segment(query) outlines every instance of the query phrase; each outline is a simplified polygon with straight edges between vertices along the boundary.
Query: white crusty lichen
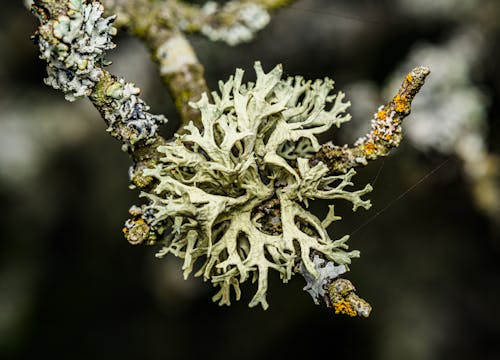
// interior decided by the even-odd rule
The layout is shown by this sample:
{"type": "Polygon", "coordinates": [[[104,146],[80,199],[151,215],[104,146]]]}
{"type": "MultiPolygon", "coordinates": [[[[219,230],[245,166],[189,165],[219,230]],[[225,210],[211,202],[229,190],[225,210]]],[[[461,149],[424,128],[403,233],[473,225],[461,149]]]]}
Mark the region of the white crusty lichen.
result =
{"type": "MultiPolygon", "coordinates": [[[[371,130],[368,134],[358,138],[353,145],[358,146],[367,143],[375,143],[379,137],[386,141],[387,145],[395,147],[398,146],[401,138],[393,135],[397,134],[401,134],[401,127],[400,123],[394,122],[395,110],[388,113],[384,109],[384,105],[381,105],[371,119],[371,130]]],[[[362,163],[366,163],[366,159],[363,159],[362,163]]]]}
{"type": "MultiPolygon", "coordinates": [[[[270,21],[270,16],[266,9],[259,5],[252,3],[242,4],[237,1],[231,1],[224,5],[224,10],[227,14],[227,24],[221,23],[213,24],[209,22],[202,26],[201,33],[213,41],[223,41],[230,45],[235,45],[252,40],[255,33],[264,28],[270,21]]],[[[219,5],[213,1],[209,1],[202,7],[202,15],[209,17],[215,14],[219,11],[219,5]]]]}
{"type": "Polygon", "coordinates": [[[72,101],[78,98],[89,96],[102,75],[101,65],[105,62],[103,57],[105,52],[115,47],[112,38],[116,33],[116,29],[111,25],[115,17],[102,18],[103,10],[102,5],[96,2],[86,4],[79,0],[72,0],[68,2],[69,10],[64,14],[60,14],[55,21],[50,22],[50,29],[53,36],[49,39],[43,36],[39,38],[40,57],[48,62],[47,70],[48,76],[45,80],[46,84],[63,91],[67,100],[72,101]]]}
{"type": "MultiPolygon", "coordinates": [[[[46,84],[63,91],[67,100],[72,101],[82,97],[91,96],[100,80],[106,75],[102,67],[111,64],[103,58],[106,51],[115,48],[112,38],[116,33],[116,29],[112,26],[115,16],[103,17],[104,7],[98,2],[87,2],[80,0],[69,0],[66,13],[60,14],[54,19],[42,25],[37,38],[40,51],[40,57],[47,62],[47,72],[48,76],[45,80],[46,84]]],[[[122,79],[117,79],[105,89],[106,103],[100,110],[108,125],[108,131],[113,132],[118,121],[133,130],[126,140],[130,144],[152,137],[155,133],[159,125],[167,121],[165,117],[148,113],[149,107],[138,96],[140,89],[122,79]]]]}
{"type": "Polygon", "coordinates": [[[106,89],[106,96],[112,100],[109,105],[102,110],[104,117],[109,126],[107,131],[113,131],[115,122],[120,122],[126,124],[128,128],[134,129],[136,133],[128,138],[128,142],[132,145],[139,140],[152,138],[160,125],[168,121],[163,115],[155,115],[148,112],[150,108],[143,100],[139,98],[140,90],[132,83],[127,83],[124,79],[119,79],[106,89]]]}
{"type": "Polygon", "coordinates": [[[284,282],[288,281],[295,272],[306,273],[316,279],[347,271],[351,258],[359,256],[359,251],[347,251],[347,235],[338,240],[332,240],[326,229],[334,221],[340,219],[333,213],[333,205],[323,222],[308,210],[309,201],[315,199],[343,199],[351,202],[355,211],[359,207],[370,208],[370,202],[360,197],[372,190],[370,184],[357,191],[347,190],[355,173],[353,169],[342,175],[331,175],[323,162],[312,159],[309,151],[317,152],[321,147],[316,136],[349,120],[350,116],[344,112],[350,104],[343,101],[344,93],[332,94],[334,82],[330,79],[307,81],[300,77],[281,79],[282,69],[280,64],[268,73],[263,72],[260,62],[255,62],[257,78],[255,83],[242,84],[243,70],[239,69],[227,82],[220,82],[220,94],[212,92],[213,104],[205,93],[198,102],[190,105],[200,110],[203,132],[190,123],[174,141],[157,148],[164,155],[156,166],[144,170],[143,175],[155,178],[157,182],[153,191],[141,195],[150,201],[141,210],[142,218],[135,222],[141,225],[141,237],[148,228],[157,243],[163,244],[158,257],[171,253],[184,259],[183,271],[186,278],[196,267],[196,275],[210,281],[221,290],[212,298],[222,304],[230,304],[230,287],[234,288],[238,300],[240,295],[239,284],[250,278],[258,283],[258,289],[249,306],[261,304],[264,309],[268,307],[266,297],[269,269],[277,271],[284,282]],[[315,255],[330,262],[334,268],[328,275],[319,267],[315,255]]]}

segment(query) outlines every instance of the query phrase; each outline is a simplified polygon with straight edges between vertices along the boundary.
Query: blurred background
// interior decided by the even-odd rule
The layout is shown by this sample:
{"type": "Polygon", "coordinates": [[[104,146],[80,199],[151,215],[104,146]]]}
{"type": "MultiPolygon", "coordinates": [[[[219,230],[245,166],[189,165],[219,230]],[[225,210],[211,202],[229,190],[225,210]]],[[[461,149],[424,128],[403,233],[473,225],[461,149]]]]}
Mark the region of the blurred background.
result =
{"type": "MultiPolygon", "coordinates": [[[[30,38],[37,24],[20,0],[3,2],[0,18],[0,202],[3,213],[0,219],[0,359],[19,359],[49,356],[53,359],[165,359],[230,358],[247,359],[292,356],[314,358],[321,355],[369,359],[499,359],[500,314],[500,66],[500,3],[496,0],[301,0],[275,13],[269,26],[258,34],[253,42],[233,47],[192,36],[212,90],[219,79],[227,79],[238,66],[247,70],[247,80],[253,80],[252,62],[261,59],[266,70],[282,62],[287,76],[300,74],[309,79],[331,77],[352,103],[353,120],[325,139],[347,144],[368,130],[372,114],[394,94],[407,72],[417,65],[429,65],[432,71],[405,124],[405,140],[398,150],[360,170],[355,184],[360,188],[369,182],[374,185],[372,210],[352,213],[347,205],[342,208],[343,221],[333,224],[332,238],[351,233],[350,247],[361,251],[362,257],[354,261],[348,277],[374,308],[369,320],[335,316],[331,310],[315,305],[302,289],[305,280],[297,275],[288,285],[271,276],[268,311],[246,307],[255,287],[251,284],[244,284],[242,300],[224,308],[210,302],[214,289],[199,278],[183,281],[178,258],[156,259],[152,248],[129,245],[120,233],[130,205],[137,203],[137,191],[128,189],[127,171],[130,161],[117,142],[106,133],[104,122],[86,99],[68,104],[61,93],[43,85],[44,67],[30,38]]],[[[112,71],[139,85],[154,112],[166,113],[170,121],[165,134],[176,130],[176,113],[144,45],[122,33],[117,40],[119,47],[108,56],[114,61],[112,71]]]]}

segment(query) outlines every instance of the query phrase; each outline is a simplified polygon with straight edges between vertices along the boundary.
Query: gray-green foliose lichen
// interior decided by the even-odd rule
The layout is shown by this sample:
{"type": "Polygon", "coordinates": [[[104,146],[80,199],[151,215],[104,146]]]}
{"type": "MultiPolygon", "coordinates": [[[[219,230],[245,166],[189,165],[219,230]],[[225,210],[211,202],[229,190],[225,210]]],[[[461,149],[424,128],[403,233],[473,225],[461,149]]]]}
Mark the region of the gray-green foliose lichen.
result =
{"type": "Polygon", "coordinates": [[[369,185],[358,191],[349,191],[355,171],[351,170],[341,175],[330,175],[325,163],[310,161],[310,152],[319,151],[320,145],[316,136],[349,120],[350,116],[344,112],[350,104],[343,101],[344,93],[332,94],[333,81],[327,78],[310,82],[300,77],[281,79],[282,69],[280,64],[268,73],[263,72],[259,62],[254,64],[257,76],[256,83],[242,84],[243,71],[239,69],[227,82],[220,82],[220,94],[212,92],[214,103],[210,103],[206,94],[194,106],[200,110],[203,126],[202,132],[191,123],[171,142],[157,149],[165,155],[155,167],[144,170],[143,174],[157,179],[154,191],[141,194],[150,201],[142,207],[142,217],[150,227],[152,235],[163,247],[157,255],[161,257],[170,253],[184,259],[184,277],[188,276],[193,270],[198,259],[196,275],[202,276],[221,289],[213,298],[221,304],[230,304],[230,287],[234,288],[238,300],[240,295],[239,284],[250,278],[258,283],[258,289],[249,306],[268,307],[266,296],[269,269],[277,271],[285,283],[297,271],[310,275],[308,288],[316,302],[325,289],[319,289],[314,280],[318,281],[333,278],[347,271],[351,258],[359,256],[359,251],[347,251],[347,235],[338,240],[332,240],[326,229],[334,221],[340,219],[333,213],[333,205],[323,222],[308,210],[309,201],[315,199],[342,199],[352,202],[354,211],[359,207],[370,208],[370,202],[360,197],[372,190],[369,185]],[[312,255],[318,255],[333,265],[322,266],[312,255]]]}
{"type": "MultiPolygon", "coordinates": [[[[80,0],[70,0],[66,13],[60,14],[54,19],[42,25],[38,38],[40,57],[47,62],[47,70],[48,76],[45,80],[46,84],[63,91],[67,100],[71,101],[91,95],[104,74],[102,67],[110,64],[104,58],[105,51],[115,48],[112,38],[116,33],[116,29],[112,26],[115,16],[103,17],[103,6],[97,2],[87,2],[80,0]]],[[[126,83],[123,79],[119,79],[106,89],[107,105],[102,112],[108,124],[108,130],[112,131],[114,125],[118,121],[136,130],[133,142],[153,136],[159,124],[166,123],[166,118],[161,115],[153,115],[147,112],[150,108],[137,96],[140,90],[130,83],[126,83]]]]}
{"type": "Polygon", "coordinates": [[[348,271],[348,267],[344,264],[340,265],[335,265],[335,263],[331,261],[327,261],[315,254],[312,259],[318,276],[315,276],[309,272],[301,262],[299,271],[303,276],[306,281],[306,285],[303,289],[311,295],[315,304],[319,304],[321,300],[323,300],[328,293],[328,286],[332,281],[348,271]]]}

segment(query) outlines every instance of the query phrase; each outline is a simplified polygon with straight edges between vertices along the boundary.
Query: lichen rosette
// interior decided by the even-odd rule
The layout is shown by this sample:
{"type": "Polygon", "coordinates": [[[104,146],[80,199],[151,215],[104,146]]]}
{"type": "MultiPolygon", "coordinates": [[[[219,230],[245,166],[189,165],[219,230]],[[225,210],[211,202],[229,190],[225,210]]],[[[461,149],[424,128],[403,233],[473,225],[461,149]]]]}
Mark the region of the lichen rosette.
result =
{"type": "Polygon", "coordinates": [[[324,163],[310,159],[321,147],[316,136],[349,120],[350,116],[345,112],[350,104],[344,101],[344,93],[333,94],[333,81],[327,78],[311,82],[299,77],[282,78],[282,69],[280,65],[265,74],[260,63],[255,62],[256,77],[256,83],[242,84],[243,71],[239,69],[227,82],[220,82],[220,93],[212,93],[213,103],[205,93],[198,102],[190,105],[200,110],[203,132],[191,123],[171,142],[157,149],[164,155],[156,166],[144,170],[143,175],[155,178],[156,184],[151,191],[141,193],[149,202],[140,209],[141,230],[147,224],[149,241],[164,245],[156,256],[162,257],[169,253],[184,259],[183,270],[186,278],[192,271],[221,288],[213,299],[221,304],[230,304],[230,288],[234,288],[238,300],[240,296],[239,284],[249,279],[257,282],[258,288],[249,306],[261,304],[264,309],[268,307],[266,296],[269,269],[276,270],[285,283],[300,267],[314,277],[320,277],[313,260],[316,255],[346,269],[352,258],[359,256],[359,251],[347,251],[347,236],[333,241],[326,229],[337,218],[331,205],[327,216],[322,221],[308,210],[309,201],[315,199],[343,199],[351,202],[355,211],[358,207],[369,208],[370,202],[360,197],[372,190],[368,184],[361,190],[348,190],[355,173],[353,169],[344,174],[332,174],[324,163]]]}

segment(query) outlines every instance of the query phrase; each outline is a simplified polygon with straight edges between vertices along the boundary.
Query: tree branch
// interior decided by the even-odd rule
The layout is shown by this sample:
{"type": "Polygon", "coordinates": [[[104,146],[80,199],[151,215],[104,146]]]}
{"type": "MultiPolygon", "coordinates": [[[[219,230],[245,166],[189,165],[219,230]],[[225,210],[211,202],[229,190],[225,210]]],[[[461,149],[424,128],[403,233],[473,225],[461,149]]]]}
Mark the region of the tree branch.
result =
{"type": "Polygon", "coordinates": [[[180,31],[191,33],[200,33],[215,41],[223,41],[231,45],[236,45],[240,43],[250,41],[256,32],[262,29],[268,24],[270,17],[268,12],[292,3],[296,0],[235,0],[227,2],[222,6],[213,1],[208,1],[202,6],[185,2],[181,0],[164,0],[160,1],[150,0],[137,0],[133,1],[123,0],[103,0],[106,10],[118,15],[117,27],[127,26],[138,18],[137,13],[143,13],[147,16],[141,18],[144,23],[153,18],[160,19],[171,28],[173,24],[180,31]]]}
{"type": "Polygon", "coordinates": [[[263,28],[268,24],[270,17],[267,11],[291,3],[293,0],[253,0],[231,1],[220,7],[214,2],[208,2],[203,6],[188,4],[179,0],[166,0],[162,1],[142,0],[131,1],[121,0],[104,0],[103,3],[109,14],[118,14],[117,26],[128,28],[133,34],[143,39],[150,48],[153,58],[158,64],[161,78],[173,99],[181,119],[181,128],[191,121],[199,128],[201,128],[199,111],[189,106],[189,102],[199,101],[202,93],[210,94],[204,75],[204,69],[197,58],[194,50],[183,33],[200,33],[215,41],[224,41],[232,46],[252,39],[255,33],[263,28]]]}
{"type": "Polygon", "coordinates": [[[189,106],[189,102],[199,100],[202,93],[209,92],[204,75],[204,69],[197,57],[193,48],[178,26],[183,21],[174,13],[178,2],[172,1],[155,2],[150,0],[126,1],[108,0],[104,2],[108,13],[118,13],[118,23],[122,26],[126,26],[130,32],[142,39],[149,47],[153,58],[158,65],[160,76],[174,102],[181,119],[181,128],[191,121],[197,126],[201,128],[199,111],[189,106]]]}
{"type": "Polygon", "coordinates": [[[296,0],[232,0],[220,6],[214,1],[209,1],[202,6],[187,4],[182,1],[171,1],[168,3],[175,3],[174,7],[179,17],[183,19],[181,23],[184,31],[201,33],[213,41],[222,41],[231,45],[235,45],[252,40],[256,32],[260,31],[269,23],[270,19],[269,11],[281,7],[288,5],[296,0]]]}
{"type": "Polygon", "coordinates": [[[339,146],[328,143],[324,144],[321,149],[311,160],[314,162],[321,161],[325,163],[333,173],[345,173],[351,168],[363,165],[367,165],[368,160],[374,160],[380,157],[387,156],[390,150],[398,146],[403,138],[401,125],[403,120],[411,113],[411,103],[423,85],[430,71],[428,67],[417,67],[408,73],[400,88],[397,93],[390,102],[385,105],[379,107],[371,122],[371,129],[368,134],[360,138],[354,143],[354,147],[343,146],[339,146]]]}
{"type": "Polygon", "coordinates": [[[185,258],[185,275],[193,269],[192,260],[205,255],[204,275],[220,288],[221,303],[229,305],[229,287],[234,286],[239,297],[239,285],[252,271],[259,280],[259,288],[250,306],[260,303],[266,308],[267,273],[270,268],[278,270],[285,281],[291,277],[294,262],[307,282],[306,288],[316,303],[322,300],[338,314],[368,316],[372,307],[356,294],[353,284],[339,276],[347,271],[351,258],[359,256],[357,251],[346,252],[348,235],[333,242],[326,229],[332,221],[340,219],[331,210],[323,222],[307,211],[308,199],[345,199],[352,202],[354,211],[359,206],[369,208],[370,202],[359,198],[371,189],[370,185],[355,191],[344,190],[356,171],[350,170],[386,154],[402,140],[401,122],[410,112],[411,102],[430,72],[427,67],[417,67],[408,74],[397,94],[388,104],[380,107],[372,120],[371,131],[356,141],[353,147],[326,144],[310,159],[296,155],[296,170],[287,161],[282,145],[290,142],[296,145],[303,139],[309,140],[313,153],[320,147],[315,135],[350,119],[344,114],[348,104],[342,102],[343,94],[328,95],[333,88],[333,80],[306,82],[300,77],[281,80],[282,70],[279,65],[266,75],[256,62],[257,81],[251,86],[242,86],[242,69],[220,86],[221,95],[214,93],[214,104],[210,104],[202,67],[183,31],[199,31],[213,40],[223,40],[231,44],[248,40],[270,20],[267,10],[291,2],[286,0],[230,1],[217,12],[217,3],[209,2],[203,7],[187,5],[179,0],[154,1],[150,0],[108,0],[109,9],[125,15],[121,23],[147,42],[159,66],[161,75],[176,103],[186,133],[169,143],[157,133],[157,128],[168,120],[164,116],[148,113],[149,107],[138,97],[140,89],[105,70],[104,53],[115,46],[112,41],[117,29],[112,26],[115,16],[103,18],[104,8],[98,1],[72,0],[34,0],[33,11],[42,23],[34,37],[47,64],[47,84],[63,91],[68,101],[87,96],[106,121],[108,132],[122,143],[135,162],[131,172],[131,183],[145,190],[142,195],[150,199],[149,204],[129,209],[132,217],[124,227],[125,237],[133,244],[162,242],[166,248],[160,255],[170,252],[185,258]],[[251,261],[241,261],[241,252],[252,252],[251,261]],[[250,245],[236,245],[242,232],[250,245]],[[201,116],[196,107],[203,113],[205,132],[188,123],[201,127],[201,116]],[[212,235],[225,232],[212,247],[212,235]],[[272,256],[272,263],[265,255],[266,250],[272,256]],[[188,102],[200,99],[192,108],[188,102]],[[325,109],[334,99],[335,103],[331,109],[325,109]],[[346,173],[330,177],[329,173],[346,173]],[[300,255],[295,245],[300,244],[300,255]]]}
{"type": "MultiPolygon", "coordinates": [[[[140,89],[120,78],[109,73],[103,67],[109,64],[104,58],[105,51],[113,48],[112,38],[116,33],[116,29],[111,25],[115,17],[104,18],[102,5],[96,2],[85,3],[79,0],[58,1],[54,0],[35,0],[32,9],[42,24],[33,38],[40,48],[40,57],[46,61],[48,77],[44,81],[49,85],[64,92],[66,99],[71,101],[87,96],[102,116],[108,126],[107,131],[123,144],[123,149],[128,151],[135,163],[135,173],[140,174],[140,169],[157,162],[159,155],[155,148],[166,142],[156,131],[159,126],[168,120],[162,115],[154,115],[148,112],[149,106],[139,98],[140,89]]],[[[140,187],[148,186],[148,182],[141,176],[132,174],[132,182],[140,187]]]]}

